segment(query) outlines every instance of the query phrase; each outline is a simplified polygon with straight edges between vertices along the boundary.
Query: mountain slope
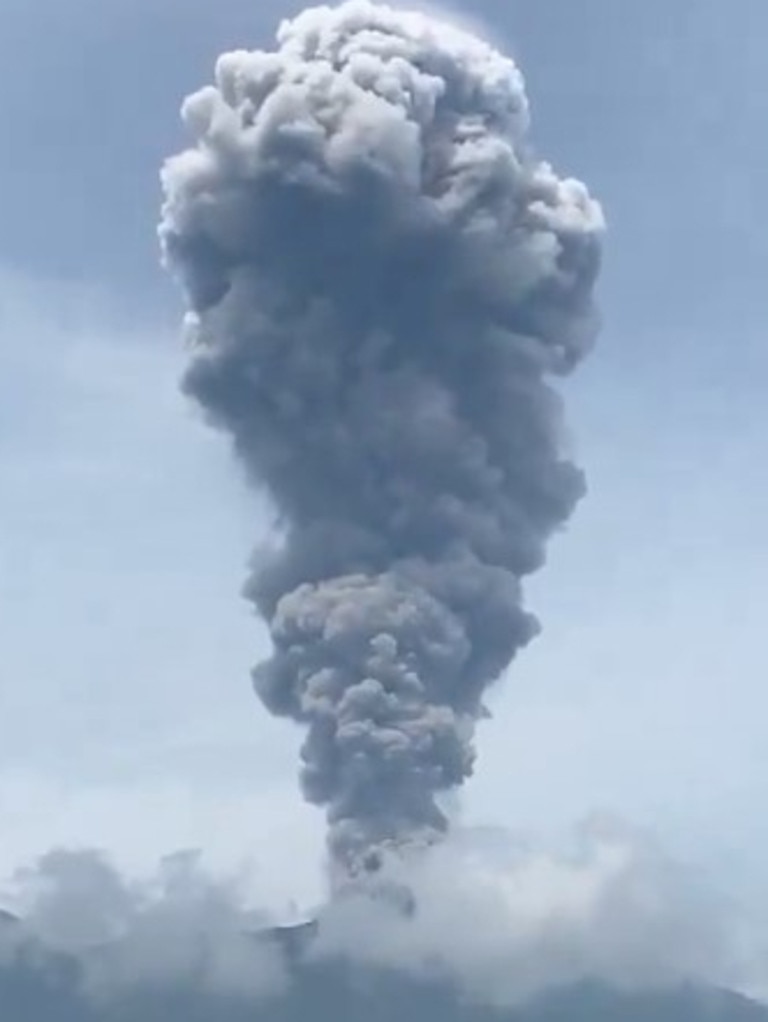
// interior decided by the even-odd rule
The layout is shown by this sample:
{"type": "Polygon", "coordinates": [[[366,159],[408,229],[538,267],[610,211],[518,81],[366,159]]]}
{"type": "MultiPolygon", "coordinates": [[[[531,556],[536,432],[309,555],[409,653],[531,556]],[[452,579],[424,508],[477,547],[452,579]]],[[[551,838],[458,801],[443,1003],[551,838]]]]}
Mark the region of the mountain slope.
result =
{"type": "Polygon", "coordinates": [[[768,1022],[768,1009],[731,992],[688,988],[627,994],[600,984],[587,983],[550,992],[523,1007],[500,1009],[467,1003],[449,982],[416,980],[398,973],[374,971],[339,963],[293,961],[291,983],[277,996],[256,1002],[205,993],[191,976],[187,984],[174,987],[134,990],[96,1005],[82,994],[79,969],[72,960],[29,945],[9,955],[0,967],[0,1021],[5,1022],[222,1022],[768,1022]]]}

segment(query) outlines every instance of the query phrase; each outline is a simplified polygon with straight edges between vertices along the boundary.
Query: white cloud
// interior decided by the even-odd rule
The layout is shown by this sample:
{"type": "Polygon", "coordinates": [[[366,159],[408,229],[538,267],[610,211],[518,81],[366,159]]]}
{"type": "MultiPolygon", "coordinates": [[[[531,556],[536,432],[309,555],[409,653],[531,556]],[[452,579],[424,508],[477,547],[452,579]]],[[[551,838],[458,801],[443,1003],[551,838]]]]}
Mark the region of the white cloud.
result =
{"type": "Polygon", "coordinates": [[[50,851],[31,867],[17,872],[15,883],[21,916],[19,939],[36,938],[47,947],[74,955],[83,963],[85,984],[93,995],[111,997],[122,988],[177,986],[243,996],[261,996],[279,991],[285,979],[277,950],[266,942],[254,942],[254,933],[269,924],[269,915],[247,911],[236,878],[215,879],[203,870],[195,853],[179,854],[165,858],[149,882],[128,882],[104,857],[94,852],[50,851]]]}
{"type": "Polygon", "coordinates": [[[756,988],[753,954],[757,946],[755,934],[747,934],[744,917],[690,870],[666,855],[653,839],[613,820],[596,817],[577,829],[566,850],[526,847],[503,836],[461,831],[445,845],[404,864],[392,863],[377,899],[354,895],[329,907],[322,918],[319,953],[420,973],[455,976],[470,998],[498,1004],[516,1003],[550,986],[597,978],[625,988],[661,987],[687,982],[756,988]],[[411,916],[392,908],[386,884],[401,884],[413,891],[415,910],[411,916]]]}
{"type": "MultiPolygon", "coordinates": [[[[319,931],[311,952],[320,963],[340,956],[358,966],[451,981],[468,1000],[499,1006],[515,1005],[550,987],[595,979],[629,990],[693,984],[734,987],[754,995],[765,994],[765,926],[754,929],[740,907],[726,901],[692,870],[668,856],[653,838],[612,819],[595,817],[574,830],[561,847],[535,847],[500,831],[457,830],[447,842],[424,853],[390,861],[375,887],[341,896],[318,907],[319,931]],[[411,912],[403,912],[403,891],[410,890],[411,912]]],[[[276,905],[270,883],[276,874],[259,878],[235,867],[206,869],[198,853],[168,855],[143,875],[121,871],[103,854],[91,851],[53,850],[14,874],[6,889],[7,905],[22,916],[21,932],[79,957],[92,993],[110,995],[119,989],[168,983],[183,988],[201,982],[210,991],[260,996],[278,991],[284,979],[273,942],[254,943],[252,935],[287,917],[276,905]]],[[[302,863],[299,856],[282,864],[295,883],[302,863]]]]}

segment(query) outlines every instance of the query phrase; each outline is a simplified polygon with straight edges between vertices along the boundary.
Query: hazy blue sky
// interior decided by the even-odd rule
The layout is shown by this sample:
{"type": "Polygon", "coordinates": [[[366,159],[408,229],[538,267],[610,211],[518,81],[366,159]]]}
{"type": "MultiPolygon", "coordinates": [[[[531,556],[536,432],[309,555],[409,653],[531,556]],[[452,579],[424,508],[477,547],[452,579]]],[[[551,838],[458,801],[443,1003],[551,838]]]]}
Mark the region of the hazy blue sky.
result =
{"type": "MultiPolygon", "coordinates": [[[[217,862],[253,857],[276,898],[307,894],[317,873],[320,820],[302,804],[294,783],[297,733],[267,717],[249,691],[248,670],[265,641],[238,594],[249,550],[265,525],[256,502],[242,487],[223,439],[205,430],[175,391],[184,357],[177,331],[179,297],[158,268],[155,238],[160,160],[182,143],[177,112],[182,96],[206,82],[220,50],[267,44],[277,19],[298,7],[275,0],[0,0],[0,93],[3,97],[0,220],[0,873],[56,842],[104,845],[132,866],[178,846],[199,845],[217,862]],[[288,854],[296,875],[272,884],[288,854]]],[[[479,774],[462,799],[467,818],[518,829],[564,828],[593,810],[608,810],[657,829],[672,846],[731,875],[759,875],[768,847],[764,802],[768,785],[766,653],[768,471],[765,403],[768,239],[764,198],[768,156],[768,7],[763,0],[519,0],[467,5],[520,60],[532,98],[536,146],[562,172],[582,177],[604,203],[610,226],[601,294],[606,323],[598,350],[566,390],[575,445],[590,477],[590,494],[528,592],[545,630],[496,692],[493,721],[481,730],[479,774]]]]}

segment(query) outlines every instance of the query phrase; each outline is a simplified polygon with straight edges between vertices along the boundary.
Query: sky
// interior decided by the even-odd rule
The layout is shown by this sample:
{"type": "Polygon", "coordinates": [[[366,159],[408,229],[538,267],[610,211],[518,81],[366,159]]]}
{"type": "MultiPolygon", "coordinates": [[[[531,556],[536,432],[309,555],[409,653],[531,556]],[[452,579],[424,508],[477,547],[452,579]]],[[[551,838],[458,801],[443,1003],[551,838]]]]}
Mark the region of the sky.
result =
{"type": "MultiPolygon", "coordinates": [[[[267,46],[278,20],[299,8],[281,0],[37,0],[0,0],[4,152],[0,165],[0,654],[0,876],[54,845],[104,847],[131,870],[182,847],[198,847],[216,865],[253,864],[258,885],[279,905],[313,898],[319,884],[322,836],[320,815],[302,804],[296,782],[297,731],[267,716],[250,691],[248,670],[265,650],[265,634],[240,595],[250,550],[268,526],[262,506],[245,488],[223,437],[208,429],[176,389],[185,358],[180,332],[181,296],[159,267],[156,234],[160,162],[184,143],[177,111],[183,96],[209,81],[216,56],[226,48],[267,46]]],[[[760,395],[768,361],[764,279],[768,242],[761,218],[768,154],[767,8],[761,0],[646,2],[524,0],[502,5],[487,1],[453,9],[476,23],[519,60],[529,86],[535,147],[562,173],[582,178],[604,205],[609,225],[599,296],[605,323],[597,349],[565,389],[572,444],[588,474],[589,493],[526,592],[544,628],[492,695],[493,720],[481,727],[477,775],[452,808],[463,821],[528,833],[561,832],[592,812],[614,814],[657,832],[666,844],[722,882],[768,893],[768,831],[761,800],[768,784],[763,608],[766,604],[767,416],[760,395]]]]}

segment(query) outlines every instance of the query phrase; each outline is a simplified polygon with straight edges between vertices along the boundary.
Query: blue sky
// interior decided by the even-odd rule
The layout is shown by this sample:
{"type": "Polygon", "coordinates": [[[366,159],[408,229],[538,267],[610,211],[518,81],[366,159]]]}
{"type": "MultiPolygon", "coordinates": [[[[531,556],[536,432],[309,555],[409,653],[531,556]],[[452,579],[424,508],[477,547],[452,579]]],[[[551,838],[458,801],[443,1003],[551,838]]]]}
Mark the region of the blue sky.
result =
{"type": "MultiPolygon", "coordinates": [[[[99,844],[133,867],[180,846],[201,846],[216,863],[252,857],[275,898],[304,897],[316,882],[321,821],[302,804],[295,785],[296,732],[266,717],[248,689],[248,668],[264,647],[263,633],[238,595],[249,550],[265,527],[257,500],[245,491],[222,438],[208,432],[175,391],[184,356],[178,332],[179,296],[159,269],[155,238],[160,160],[181,145],[178,110],[182,96],[206,82],[222,49],[267,44],[277,19],[297,8],[281,1],[3,0],[0,81],[4,104],[0,197],[0,706],[4,728],[0,752],[0,873],[55,843],[99,844]],[[286,879],[286,855],[297,867],[286,879]]],[[[768,235],[761,224],[768,157],[768,67],[764,45],[768,12],[762,0],[647,2],[524,0],[504,5],[487,1],[464,7],[520,59],[532,98],[535,146],[563,172],[583,178],[604,204],[610,226],[600,292],[605,324],[599,347],[566,389],[574,445],[589,475],[590,493],[528,592],[545,630],[493,696],[495,719],[481,730],[478,775],[461,799],[466,818],[526,830],[561,829],[596,809],[656,828],[668,843],[731,881],[740,876],[762,886],[768,834],[761,807],[768,780],[763,608],[768,597],[766,415],[761,397],[768,359],[764,336],[768,235]]]]}

